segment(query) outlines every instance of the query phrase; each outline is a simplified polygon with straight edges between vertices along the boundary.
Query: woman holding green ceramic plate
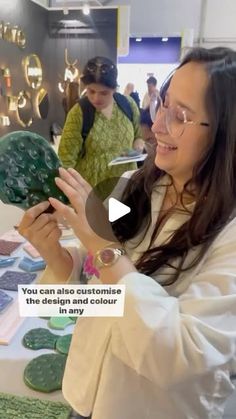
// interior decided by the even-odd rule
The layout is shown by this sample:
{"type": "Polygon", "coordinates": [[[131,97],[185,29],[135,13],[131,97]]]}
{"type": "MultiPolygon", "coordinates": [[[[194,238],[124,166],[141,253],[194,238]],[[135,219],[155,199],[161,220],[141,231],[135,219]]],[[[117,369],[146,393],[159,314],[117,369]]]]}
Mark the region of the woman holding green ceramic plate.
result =
{"type": "MultiPolygon", "coordinates": [[[[114,238],[108,241],[97,234],[89,225],[85,208],[91,187],[75,169],[59,169],[60,176],[54,182],[70,201],[71,208],[55,198],[29,209],[20,223],[20,233],[31,241],[45,259],[48,265],[41,283],[78,283],[83,266],[101,284],[126,284],[124,317],[80,318],[74,330],[63,381],[63,395],[80,415],[94,419],[197,419],[222,418],[226,401],[234,389],[230,376],[235,372],[236,346],[236,103],[236,52],[226,48],[196,48],[189,52],[176,70],[167,81],[152,129],[156,139],[156,149],[139,171],[129,173],[130,181],[123,192],[118,186],[113,195],[131,208],[130,213],[112,223],[114,238]],[[57,228],[52,214],[42,214],[50,203],[70,224],[81,243],[81,248],[67,250],[59,245],[57,228]]],[[[107,219],[100,217],[96,222],[107,227],[107,219]]]]}

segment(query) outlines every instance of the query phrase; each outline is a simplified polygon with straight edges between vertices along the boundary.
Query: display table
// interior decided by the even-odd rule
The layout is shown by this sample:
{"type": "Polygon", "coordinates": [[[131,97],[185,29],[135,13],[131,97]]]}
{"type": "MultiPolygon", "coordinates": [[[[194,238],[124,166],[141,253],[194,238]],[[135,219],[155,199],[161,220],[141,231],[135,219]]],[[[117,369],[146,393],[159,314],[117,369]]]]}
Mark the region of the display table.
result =
{"type": "MultiPolygon", "coordinates": [[[[29,361],[34,358],[45,353],[53,353],[56,351],[44,349],[35,351],[25,348],[22,344],[22,337],[31,329],[41,327],[47,327],[47,320],[38,318],[27,318],[20,327],[11,342],[8,346],[0,345],[0,392],[23,396],[33,397],[46,400],[54,401],[58,401],[66,403],[61,390],[56,391],[49,393],[38,392],[29,388],[24,382],[23,375],[24,370],[29,361]]],[[[55,330],[49,329],[53,333],[60,334],[58,335],[68,334],[73,332],[73,325],[68,325],[65,330],[55,330]]],[[[71,419],[79,419],[82,417],[73,411],[72,410],[71,419]]]]}
{"type": "MultiPolygon", "coordinates": [[[[8,393],[19,396],[27,396],[56,402],[58,401],[66,403],[61,390],[59,390],[49,393],[39,392],[31,389],[24,383],[23,376],[24,370],[29,361],[43,354],[56,353],[56,351],[51,349],[47,349],[33,350],[25,348],[22,343],[23,337],[29,330],[40,327],[45,328],[58,335],[63,335],[73,333],[74,325],[69,325],[63,330],[50,329],[47,325],[48,320],[40,318],[32,317],[30,318],[21,318],[11,337],[8,345],[0,345],[0,392],[4,393],[8,393]]],[[[0,316],[0,334],[8,320],[8,317],[11,317],[12,310],[9,306],[0,316]]],[[[25,256],[23,249],[25,242],[21,244],[23,245],[12,255],[20,257],[25,256]]],[[[71,419],[80,418],[82,417],[74,412],[72,412],[71,419]]],[[[17,293],[9,292],[11,295],[15,294],[15,300],[13,304],[18,305],[17,293]]],[[[18,270],[18,267],[14,265],[13,267],[7,268],[8,269],[18,270]]],[[[66,245],[71,239],[69,240],[65,240],[63,245],[66,245]]],[[[1,269],[1,274],[3,274],[6,269],[1,269]]],[[[38,272],[40,276],[42,271],[38,272]]]]}
{"type": "MultiPolygon", "coordinates": [[[[27,318],[19,328],[9,345],[0,345],[0,392],[5,392],[17,395],[36,397],[42,399],[57,401],[65,401],[60,390],[50,393],[44,393],[35,391],[26,386],[23,380],[23,375],[24,369],[30,360],[45,353],[54,353],[55,351],[46,349],[36,350],[31,350],[24,347],[21,342],[24,335],[31,329],[41,327],[47,327],[47,320],[38,318],[27,318]]],[[[53,333],[62,335],[72,333],[73,329],[73,325],[69,325],[65,330],[56,330],[48,329],[53,333]]]]}
{"type": "MultiPolygon", "coordinates": [[[[13,291],[6,291],[14,300],[3,312],[0,312],[0,346],[4,344],[8,345],[11,341],[16,332],[21,325],[24,321],[24,318],[20,318],[18,311],[17,292],[13,291]]],[[[15,231],[12,230],[4,234],[8,235],[6,239],[5,235],[0,237],[6,240],[21,241],[20,247],[18,247],[12,254],[11,252],[11,257],[17,257],[16,261],[12,266],[4,268],[0,268],[0,276],[4,274],[7,271],[18,271],[23,272],[23,270],[19,268],[19,263],[25,256],[30,257],[25,251],[24,248],[27,244],[26,240],[15,231]]],[[[67,246],[72,245],[76,246],[76,241],[78,245],[78,239],[75,238],[71,229],[66,229],[66,228],[62,231],[62,235],[61,242],[62,246],[67,246]]],[[[42,271],[33,272],[38,276],[42,271]]],[[[35,261],[42,259],[40,258],[34,258],[35,261]]],[[[33,281],[37,283],[37,278],[33,281]]]]}

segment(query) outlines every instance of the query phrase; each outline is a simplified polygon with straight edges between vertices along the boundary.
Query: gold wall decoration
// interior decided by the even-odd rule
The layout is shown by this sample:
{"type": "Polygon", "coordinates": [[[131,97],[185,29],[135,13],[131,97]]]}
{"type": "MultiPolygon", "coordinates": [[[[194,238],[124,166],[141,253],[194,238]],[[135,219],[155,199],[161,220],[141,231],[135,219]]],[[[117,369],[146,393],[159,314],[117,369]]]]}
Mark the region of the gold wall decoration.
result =
{"type": "Polygon", "coordinates": [[[38,92],[36,96],[36,112],[39,118],[44,119],[46,119],[48,115],[49,109],[49,101],[48,92],[43,88],[41,88],[38,92]]]}
{"type": "Polygon", "coordinates": [[[19,92],[17,99],[17,104],[16,115],[17,119],[21,126],[26,127],[30,126],[32,123],[32,115],[33,111],[30,93],[24,90],[23,90],[19,92]]]}
{"type": "Polygon", "coordinates": [[[36,54],[32,54],[28,56],[23,60],[23,62],[24,72],[26,80],[29,86],[34,89],[38,89],[41,85],[42,81],[42,70],[41,63],[39,58],[36,54]]]}
{"type": "Polygon", "coordinates": [[[0,115],[0,125],[5,126],[9,126],[10,124],[10,120],[8,116],[4,115],[0,115]]]}
{"type": "Polygon", "coordinates": [[[18,107],[18,97],[16,96],[8,96],[8,110],[12,112],[13,111],[17,111],[18,107]]]}
{"type": "Polygon", "coordinates": [[[65,59],[65,63],[64,80],[59,82],[58,83],[58,88],[61,93],[66,93],[67,88],[69,83],[78,83],[79,86],[80,84],[80,72],[78,68],[75,66],[79,63],[77,59],[72,62],[69,61],[68,54],[68,50],[66,47],[65,49],[64,55],[65,59]]]}
{"type": "Polygon", "coordinates": [[[79,71],[76,65],[78,62],[77,58],[74,62],[69,62],[68,55],[68,51],[66,47],[65,49],[65,60],[66,66],[64,76],[64,81],[68,81],[70,82],[77,81],[77,80],[79,76],[79,71]]]}
{"type": "Polygon", "coordinates": [[[16,25],[12,25],[8,22],[1,21],[0,24],[0,39],[1,39],[7,42],[15,44],[21,48],[25,48],[26,42],[26,37],[24,32],[21,28],[16,25]]]}
{"type": "Polygon", "coordinates": [[[26,42],[26,38],[25,33],[21,30],[17,30],[16,35],[16,43],[19,47],[23,49],[24,47],[25,49],[26,42]]]}
{"type": "Polygon", "coordinates": [[[23,90],[19,92],[17,99],[17,107],[20,108],[20,109],[25,107],[27,103],[27,101],[29,97],[28,93],[24,90],[23,90]]]}

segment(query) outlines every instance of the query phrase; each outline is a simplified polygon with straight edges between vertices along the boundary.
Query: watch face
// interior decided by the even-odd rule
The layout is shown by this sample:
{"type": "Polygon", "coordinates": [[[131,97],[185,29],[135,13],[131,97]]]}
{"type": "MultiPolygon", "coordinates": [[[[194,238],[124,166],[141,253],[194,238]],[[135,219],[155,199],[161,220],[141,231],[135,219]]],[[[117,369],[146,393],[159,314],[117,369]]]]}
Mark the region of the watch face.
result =
{"type": "Polygon", "coordinates": [[[109,248],[102,250],[100,253],[100,258],[102,262],[102,263],[107,264],[108,262],[108,264],[114,261],[115,257],[114,249],[110,249],[109,248]]]}

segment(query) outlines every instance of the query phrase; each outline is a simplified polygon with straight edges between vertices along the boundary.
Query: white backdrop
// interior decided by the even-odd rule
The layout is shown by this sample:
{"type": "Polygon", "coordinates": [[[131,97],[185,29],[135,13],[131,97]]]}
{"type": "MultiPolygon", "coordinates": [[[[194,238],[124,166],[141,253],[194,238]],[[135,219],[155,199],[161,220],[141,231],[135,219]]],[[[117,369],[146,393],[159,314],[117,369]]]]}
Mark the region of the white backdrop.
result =
{"type": "Polygon", "coordinates": [[[143,97],[147,90],[146,80],[152,73],[156,77],[157,81],[157,88],[159,89],[164,81],[174,68],[178,67],[178,63],[174,64],[118,64],[118,76],[119,92],[123,93],[126,85],[130,82],[134,83],[135,87],[139,94],[141,101],[143,97]]]}

